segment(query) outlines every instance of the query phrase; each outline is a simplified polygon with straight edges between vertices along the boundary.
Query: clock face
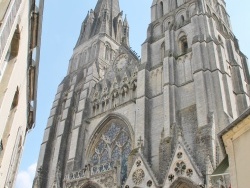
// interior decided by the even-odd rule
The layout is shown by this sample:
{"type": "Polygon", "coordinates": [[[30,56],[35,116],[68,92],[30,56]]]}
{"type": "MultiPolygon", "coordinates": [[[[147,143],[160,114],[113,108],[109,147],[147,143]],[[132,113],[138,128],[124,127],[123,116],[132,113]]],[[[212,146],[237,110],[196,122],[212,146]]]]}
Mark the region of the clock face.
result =
{"type": "Polygon", "coordinates": [[[116,67],[118,68],[116,69],[122,69],[125,65],[127,62],[128,61],[124,58],[120,59],[117,63],[116,67]]]}
{"type": "Polygon", "coordinates": [[[128,61],[128,60],[127,56],[123,55],[122,55],[118,57],[114,65],[115,65],[115,69],[118,71],[120,71],[124,68],[128,61]]]}

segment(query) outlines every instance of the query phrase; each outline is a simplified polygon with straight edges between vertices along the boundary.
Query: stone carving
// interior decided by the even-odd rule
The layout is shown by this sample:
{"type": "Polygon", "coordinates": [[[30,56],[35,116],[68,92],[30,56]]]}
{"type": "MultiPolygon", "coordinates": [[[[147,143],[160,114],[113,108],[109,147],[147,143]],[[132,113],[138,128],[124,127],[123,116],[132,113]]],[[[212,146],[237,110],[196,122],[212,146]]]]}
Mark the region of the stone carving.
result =
{"type": "Polygon", "coordinates": [[[140,160],[136,162],[136,166],[139,167],[141,166],[141,161],[140,160]]]}
{"type": "Polygon", "coordinates": [[[193,175],[193,170],[192,169],[188,169],[186,172],[186,174],[189,178],[190,177],[193,175]]]}
{"type": "Polygon", "coordinates": [[[174,176],[175,175],[171,174],[168,176],[168,179],[171,183],[174,179],[174,176]]]}
{"type": "Polygon", "coordinates": [[[74,172],[72,172],[69,174],[65,176],[65,180],[75,180],[80,179],[85,177],[85,172],[83,168],[82,170],[74,172]]]}
{"type": "Polygon", "coordinates": [[[109,188],[113,187],[114,183],[114,178],[110,176],[108,177],[107,177],[101,180],[101,183],[105,185],[105,187],[109,188]]]}
{"type": "Polygon", "coordinates": [[[136,185],[140,185],[142,182],[145,176],[145,174],[143,170],[141,169],[139,169],[137,170],[133,173],[132,179],[133,181],[136,185]]]}
{"type": "Polygon", "coordinates": [[[152,181],[150,179],[147,183],[147,186],[150,187],[152,186],[152,181]]]}
{"type": "Polygon", "coordinates": [[[180,159],[181,159],[183,155],[182,152],[180,152],[177,154],[177,158],[180,159]]]}
{"type": "Polygon", "coordinates": [[[186,164],[182,161],[181,162],[177,162],[176,165],[175,169],[174,169],[176,173],[176,174],[180,175],[184,173],[182,172],[185,172],[186,168],[186,164]]]}

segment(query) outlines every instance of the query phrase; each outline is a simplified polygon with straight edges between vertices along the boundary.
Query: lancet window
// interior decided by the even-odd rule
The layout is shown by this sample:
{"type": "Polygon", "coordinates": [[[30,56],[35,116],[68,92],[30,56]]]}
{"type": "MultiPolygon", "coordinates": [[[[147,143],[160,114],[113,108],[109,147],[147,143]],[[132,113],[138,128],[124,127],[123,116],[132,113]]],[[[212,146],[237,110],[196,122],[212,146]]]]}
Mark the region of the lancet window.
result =
{"type": "Polygon", "coordinates": [[[163,42],[161,46],[161,62],[163,62],[165,55],[165,43],[163,42]]]}
{"type": "Polygon", "coordinates": [[[188,44],[187,37],[186,36],[182,36],[179,40],[179,44],[182,55],[183,54],[187,53],[188,49],[188,44]]]}
{"type": "Polygon", "coordinates": [[[91,163],[94,167],[93,168],[93,172],[96,173],[111,169],[117,164],[121,164],[121,181],[123,182],[126,180],[127,176],[127,160],[129,155],[131,151],[131,139],[129,131],[127,127],[127,126],[122,125],[119,121],[113,121],[115,122],[110,122],[105,128],[104,126],[104,130],[97,134],[99,134],[100,135],[94,138],[98,139],[94,142],[95,144],[92,151],[91,158],[91,163]]]}
{"type": "Polygon", "coordinates": [[[161,1],[158,6],[160,7],[158,7],[159,9],[158,8],[159,13],[159,18],[161,18],[164,14],[163,2],[161,1]]]}

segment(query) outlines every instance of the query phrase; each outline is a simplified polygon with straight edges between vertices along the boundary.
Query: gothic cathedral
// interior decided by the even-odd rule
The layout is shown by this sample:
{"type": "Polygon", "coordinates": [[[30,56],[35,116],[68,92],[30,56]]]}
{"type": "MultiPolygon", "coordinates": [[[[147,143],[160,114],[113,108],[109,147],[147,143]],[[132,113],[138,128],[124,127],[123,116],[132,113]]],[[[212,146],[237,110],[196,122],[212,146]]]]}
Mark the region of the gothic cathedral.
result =
{"type": "Polygon", "coordinates": [[[82,24],[81,32],[69,64],[68,73],[58,88],[45,131],[40,153],[34,187],[40,188],[169,188],[226,187],[230,179],[224,177],[214,183],[209,175],[218,165],[224,157],[216,135],[242,113],[249,105],[249,86],[250,80],[246,58],[239,48],[237,40],[232,31],[224,0],[153,0],[151,8],[151,22],[148,27],[146,40],[142,45],[141,59],[131,50],[129,42],[129,24],[119,7],[119,0],[98,0],[95,10],[90,10],[82,24]]]}

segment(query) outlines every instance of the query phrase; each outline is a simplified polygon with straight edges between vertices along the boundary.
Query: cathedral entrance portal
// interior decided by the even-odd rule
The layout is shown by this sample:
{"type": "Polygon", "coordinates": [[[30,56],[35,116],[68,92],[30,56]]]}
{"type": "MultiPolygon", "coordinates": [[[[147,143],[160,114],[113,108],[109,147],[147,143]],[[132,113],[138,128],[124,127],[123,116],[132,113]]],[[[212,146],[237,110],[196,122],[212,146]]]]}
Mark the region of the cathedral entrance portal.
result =
{"type": "Polygon", "coordinates": [[[86,184],[82,187],[80,188],[100,188],[100,186],[94,183],[90,182],[86,184]]]}
{"type": "Polygon", "coordinates": [[[184,183],[182,183],[182,184],[177,186],[176,188],[192,188],[190,187],[184,183]]]}
{"type": "Polygon", "coordinates": [[[96,186],[92,185],[87,185],[82,188],[98,188],[96,186]]]}
{"type": "Polygon", "coordinates": [[[185,178],[179,178],[169,187],[172,188],[195,188],[198,186],[196,186],[190,181],[185,178]]]}

